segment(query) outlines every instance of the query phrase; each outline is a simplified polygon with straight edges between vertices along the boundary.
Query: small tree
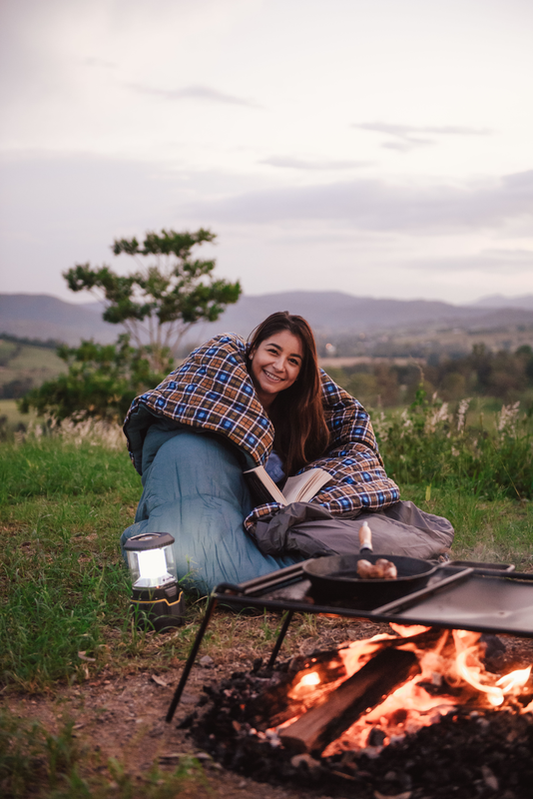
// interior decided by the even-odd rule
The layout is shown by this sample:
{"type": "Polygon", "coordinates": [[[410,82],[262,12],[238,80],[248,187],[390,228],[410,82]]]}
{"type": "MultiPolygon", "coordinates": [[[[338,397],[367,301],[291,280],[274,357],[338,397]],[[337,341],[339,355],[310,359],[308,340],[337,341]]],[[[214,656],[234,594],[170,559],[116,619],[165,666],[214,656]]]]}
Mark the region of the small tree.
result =
{"type": "Polygon", "coordinates": [[[111,250],[116,256],[123,253],[133,257],[139,266],[138,270],[127,276],[117,275],[107,264],[93,269],[89,263],[79,264],[63,273],[70,289],[75,292],[89,290],[107,305],[102,317],[110,323],[123,325],[137,347],[145,352],[154,371],[161,372],[166,364],[168,352],[172,352],[188,329],[199,320],[216,321],[227,305],[237,301],[241,293],[240,281],[233,283],[214,278],[212,274],[216,263],[214,259],[204,260],[193,258],[191,252],[195,246],[214,241],[216,235],[201,227],[197,232],[180,232],[162,230],[160,234],[148,231],[141,246],[136,238],[115,240],[111,250]]]}

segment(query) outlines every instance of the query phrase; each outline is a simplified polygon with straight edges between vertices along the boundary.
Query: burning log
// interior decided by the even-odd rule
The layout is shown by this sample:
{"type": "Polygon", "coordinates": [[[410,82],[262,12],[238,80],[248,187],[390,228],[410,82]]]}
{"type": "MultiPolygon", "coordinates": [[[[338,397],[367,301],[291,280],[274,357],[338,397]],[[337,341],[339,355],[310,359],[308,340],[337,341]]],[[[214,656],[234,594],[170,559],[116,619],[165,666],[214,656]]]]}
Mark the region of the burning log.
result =
{"type": "MultiPolygon", "coordinates": [[[[301,656],[293,658],[289,665],[288,670],[278,682],[266,690],[249,705],[250,721],[257,730],[265,730],[271,727],[277,727],[295,716],[301,716],[312,704],[325,701],[328,694],[334,691],[340,681],[348,676],[340,654],[341,650],[330,650],[315,653],[305,658],[301,656]],[[299,694],[297,685],[307,685],[307,689],[299,694]],[[305,678],[315,678],[312,682],[305,678]]],[[[370,658],[383,649],[402,647],[406,644],[413,644],[417,647],[433,646],[442,634],[438,628],[432,628],[421,633],[404,637],[383,638],[372,642],[366,656],[370,658]]]]}
{"type": "Polygon", "coordinates": [[[314,675],[322,690],[329,684],[342,679],[346,677],[346,669],[336,650],[315,653],[307,658],[299,657],[293,659],[289,665],[289,669],[280,682],[268,689],[256,700],[250,703],[250,714],[255,728],[262,730],[280,725],[291,718],[302,713],[307,709],[309,702],[309,695],[302,698],[291,696],[291,687],[296,682],[300,682],[309,675],[314,675]]]}
{"type": "Polygon", "coordinates": [[[364,712],[380,703],[384,697],[420,671],[417,658],[414,653],[399,649],[385,649],[377,654],[369,662],[332,692],[324,703],[315,707],[300,717],[297,721],[280,731],[280,739],[287,749],[299,753],[319,754],[357,720],[364,712]]]}
{"type": "MultiPolygon", "coordinates": [[[[251,722],[255,728],[263,731],[270,727],[277,727],[292,718],[303,714],[312,704],[326,701],[328,694],[334,691],[338,682],[348,676],[340,654],[341,650],[329,650],[314,653],[306,658],[300,656],[295,658],[290,662],[287,673],[275,684],[249,705],[251,722]],[[299,695],[294,689],[299,685],[311,686],[299,695]],[[315,677],[314,682],[307,682],[305,677],[315,677]],[[316,691],[311,687],[316,685],[316,691]]],[[[413,644],[417,647],[433,646],[442,635],[442,631],[437,628],[432,628],[410,636],[401,636],[385,638],[370,642],[370,647],[366,656],[370,659],[379,651],[391,648],[403,647],[407,644],[413,644]]]]}

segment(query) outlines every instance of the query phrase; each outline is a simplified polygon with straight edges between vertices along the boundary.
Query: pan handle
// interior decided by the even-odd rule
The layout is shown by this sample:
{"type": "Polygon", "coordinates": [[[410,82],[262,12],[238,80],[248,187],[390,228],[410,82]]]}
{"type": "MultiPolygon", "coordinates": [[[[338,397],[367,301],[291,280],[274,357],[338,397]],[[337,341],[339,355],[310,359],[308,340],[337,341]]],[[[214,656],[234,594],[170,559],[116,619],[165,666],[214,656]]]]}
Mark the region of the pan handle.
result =
{"type": "Polygon", "coordinates": [[[362,525],[359,530],[360,549],[360,553],[367,552],[373,552],[372,541],[372,533],[367,521],[364,521],[362,525]]]}

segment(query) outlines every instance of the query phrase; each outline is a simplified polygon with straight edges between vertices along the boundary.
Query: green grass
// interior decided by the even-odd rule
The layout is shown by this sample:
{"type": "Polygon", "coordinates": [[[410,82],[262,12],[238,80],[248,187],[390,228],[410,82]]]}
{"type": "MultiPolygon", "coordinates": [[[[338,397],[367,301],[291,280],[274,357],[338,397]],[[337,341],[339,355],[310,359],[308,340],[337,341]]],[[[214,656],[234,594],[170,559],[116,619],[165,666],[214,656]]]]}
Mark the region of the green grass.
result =
{"type": "MultiPolygon", "coordinates": [[[[27,692],[55,695],[60,686],[154,669],[158,673],[176,669],[187,658],[206,600],[189,603],[187,623],[166,637],[136,629],[129,614],[130,583],[119,550],[119,535],[132,521],[142,486],[124,447],[114,450],[88,429],[79,441],[73,433],[0,444],[0,534],[2,541],[0,572],[0,681],[4,696],[27,692]]],[[[449,518],[457,531],[451,555],[456,559],[511,563],[521,570],[533,570],[533,503],[501,485],[501,440],[491,439],[496,447],[480,450],[478,473],[472,474],[450,450],[458,441],[443,421],[442,429],[426,430],[420,424],[416,439],[403,436],[401,425],[391,431],[381,447],[389,470],[402,470],[399,481],[403,499],[412,499],[421,509],[449,518]]],[[[201,767],[192,759],[182,759],[178,770],[163,773],[155,766],[141,777],[134,777],[126,762],[94,763],[73,733],[72,720],[65,718],[52,732],[40,723],[29,723],[6,712],[0,712],[0,786],[14,799],[31,796],[53,799],[72,797],[170,799],[192,784],[192,796],[209,795],[201,767]]],[[[250,660],[270,653],[281,619],[274,614],[252,617],[220,611],[213,617],[201,651],[218,658],[225,652],[250,660]]],[[[283,647],[286,652],[298,651],[299,643],[328,635],[329,626],[349,621],[303,616],[292,624],[283,647]]],[[[522,463],[509,460],[507,468],[531,470],[531,447],[526,426],[506,442],[519,441],[522,463]]]]}
{"type": "Polygon", "coordinates": [[[433,488],[429,486],[402,485],[402,498],[411,500],[423,510],[442,516],[450,520],[456,531],[451,554],[454,559],[513,564],[519,571],[533,571],[533,504],[528,501],[518,501],[507,498],[493,500],[481,499],[473,486],[467,484],[463,488],[454,486],[433,488]],[[429,500],[425,499],[429,493],[429,500]]]}
{"type": "Polygon", "coordinates": [[[388,474],[401,484],[427,485],[454,488],[459,492],[466,490],[473,492],[477,498],[494,500],[504,498],[523,500],[533,500],[533,424],[531,416],[521,410],[519,404],[499,407],[498,412],[481,410],[479,404],[466,400],[452,407],[436,398],[429,400],[421,389],[414,403],[401,413],[374,416],[374,423],[388,474]]]}
{"type": "Polygon", "coordinates": [[[0,619],[0,661],[3,680],[27,688],[42,689],[57,680],[73,678],[83,670],[84,663],[77,654],[82,651],[99,663],[107,629],[123,629],[127,616],[128,580],[119,554],[118,541],[120,533],[131,521],[140,491],[140,481],[125,451],[113,451],[89,445],[75,446],[50,438],[18,446],[4,445],[1,452],[0,473],[1,526],[3,542],[2,577],[0,590],[7,612],[0,619]]]}
{"type": "Polygon", "coordinates": [[[192,789],[188,796],[209,795],[208,785],[200,762],[194,757],[180,757],[179,766],[172,772],[162,772],[155,764],[141,779],[132,777],[125,763],[111,757],[104,763],[97,755],[86,752],[74,733],[75,723],[71,718],[60,719],[58,732],[49,732],[40,722],[29,722],[10,713],[0,711],[0,785],[5,799],[22,799],[26,797],[47,797],[54,799],[128,799],[138,795],[145,799],[175,799],[187,787],[192,789]],[[86,769],[89,761],[92,769],[86,769]]]}
{"type": "MultiPolygon", "coordinates": [[[[2,684],[24,690],[49,690],[56,682],[81,680],[104,669],[120,669],[119,663],[149,657],[153,638],[134,629],[129,616],[129,580],[119,550],[119,535],[132,521],[142,485],[124,449],[109,449],[89,439],[79,445],[52,436],[17,444],[3,444],[0,451],[0,531],[3,543],[0,596],[6,612],[0,617],[0,668],[2,684]]],[[[443,469],[438,477],[432,472],[418,480],[399,480],[403,499],[411,499],[422,509],[449,518],[456,530],[452,558],[508,562],[523,570],[533,568],[533,512],[531,503],[495,489],[490,498],[480,487],[480,482],[467,474],[452,474],[443,480],[443,469]]],[[[158,664],[163,666],[186,656],[202,602],[190,607],[191,622],[157,648],[158,664]]],[[[235,635],[241,640],[243,631],[237,616],[222,624],[219,632],[227,646],[235,635]]],[[[271,640],[273,628],[265,623],[261,633],[255,624],[250,635],[256,645],[271,640]]],[[[433,459],[437,458],[434,433],[426,445],[433,459]]],[[[383,446],[386,462],[390,457],[390,446],[399,442],[389,439],[383,446]]],[[[424,437],[419,435],[416,446],[424,451],[424,437]]],[[[483,462],[486,473],[490,473],[489,462],[483,462]]]]}

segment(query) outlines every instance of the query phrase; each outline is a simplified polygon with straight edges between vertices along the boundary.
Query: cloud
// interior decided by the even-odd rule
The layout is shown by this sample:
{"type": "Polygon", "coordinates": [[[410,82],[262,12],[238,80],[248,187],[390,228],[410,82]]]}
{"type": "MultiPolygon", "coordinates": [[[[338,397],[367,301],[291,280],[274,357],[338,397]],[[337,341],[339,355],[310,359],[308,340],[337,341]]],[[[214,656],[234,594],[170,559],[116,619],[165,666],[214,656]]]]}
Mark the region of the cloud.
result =
{"type": "Polygon", "coordinates": [[[291,220],[313,221],[320,220],[328,221],[335,220],[357,230],[390,231],[420,231],[428,234],[454,231],[478,230],[501,226],[512,220],[518,220],[533,212],[533,169],[526,172],[510,175],[481,184],[441,185],[392,184],[380,179],[358,179],[321,185],[282,188],[251,192],[216,201],[203,203],[200,210],[206,218],[230,222],[263,224],[291,220]]]}
{"type": "Polygon", "coordinates": [[[118,65],[114,62],[109,61],[98,57],[86,57],[81,60],[81,63],[86,66],[93,67],[109,69],[116,69],[118,65]]]}
{"type": "Polygon", "coordinates": [[[112,257],[109,249],[114,237],[144,234],[145,230],[157,230],[163,227],[182,229],[209,226],[201,210],[197,217],[185,217],[182,210],[186,204],[208,192],[210,196],[225,196],[242,192],[250,187],[252,179],[239,173],[229,174],[214,170],[192,171],[180,170],[161,163],[75,152],[27,151],[0,155],[0,261],[4,271],[2,278],[15,291],[26,285],[33,291],[53,289],[48,284],[49,276],[54,275],[54,293],[62,292],[61,271],[77,261],[106,262],[112,257]]]}
{"type": "Polygon", "coordinates": [[[460,126],[412,126],[381,122],[361,123],[353,124],[352,127],[368,131],[387,134],[396,138],[391,141],[383,142],[382,147],[406,152],[415,148],[437,144],[433,138],[427,138],[425,134],[432,134],[438,136],[444,135],[465,136],[482,136],[491,135],[494,131],[484,128],[475,128],[460,126]]]}
{"type": "Polygon", "coordinates": [[[124,160],[99,158],[88,155],[66,155],[35,153],[0,159],[0,257],[5,269],[4,290],[17,290],[16,286],[28,286],[26,290],[62,294],[65,286],[60,272],[78,262],[109,263],[113,256],[109,248],[115,236],[136,234],[168,224],[169,212],[175,194],[169,186],[165,170],[151,165],[124,160]]]}
{"type": "Polygon", "coordinates": [[[526,273],[530,274],[533,267],[533,250],[521,249],[487,249],[473,255],[427,258],[401,262],[403,267],[440,272],[460,271],[465,272],[500,273],[504,275],[526,273]]]}
{"type": "Polygon", "coordinates": [[[402,152],[408,152],[417,147],[432,145],[436,143],[431,140],[417,138],[419,139],[410,139],[403,141],[395,141],[385,142],[380,145],[384,148],[395,150],[402,152]]]}
{"type": "Polygon", "coordinates": [[[227,94],[206,86],[196,85],[185,87],[181,89],[169,90],[155,88],[138,84],[126,84],[127,87],[138,93],[148,95],[157,96],[171,101],[178,100],[189,99],[242,106],[254,108],[260,108],[258,104],[250,100],[227,94]]]}
{"type": "Polygon", "coordinates": [[[367,130],[386,133],[403,137],[408,137],[414,134],[425,133],[452,135],[487,135],[493,132],[488,129],[472,128],[461,126],[410,126],[387,123],[377,122],[375,123],[366,123],[354,124],[353,127],[358,127],[367,130]]]}
{"type": "Polygon", "coordinates": [[[342,170],[365,167],[373,163],[369,161],[341,160],[318,160],[314,161],[296,158],[289,156],[272,156],[258,162],[260,163],[282,168],[288,168],[302,170],[315,170],[319,171],[342,170]]]}

